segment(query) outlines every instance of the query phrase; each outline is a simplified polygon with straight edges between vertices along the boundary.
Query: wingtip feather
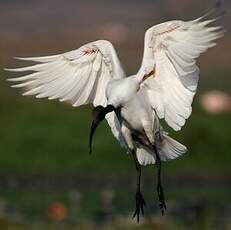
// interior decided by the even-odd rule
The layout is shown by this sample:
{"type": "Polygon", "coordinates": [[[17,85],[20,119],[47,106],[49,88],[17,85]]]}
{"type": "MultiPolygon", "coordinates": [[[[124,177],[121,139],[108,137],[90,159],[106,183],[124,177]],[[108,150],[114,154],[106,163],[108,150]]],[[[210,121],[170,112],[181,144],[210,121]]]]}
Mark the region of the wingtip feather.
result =
{"type": "Polygon", "coordinates": [[[49,62],[57,60],[57,58],[58,58],[62,55],[49,55],[51,56],[47,56],[33,57],[14,57],[14,59],[26,61],[41,62],[39,63],[49,62]]]}

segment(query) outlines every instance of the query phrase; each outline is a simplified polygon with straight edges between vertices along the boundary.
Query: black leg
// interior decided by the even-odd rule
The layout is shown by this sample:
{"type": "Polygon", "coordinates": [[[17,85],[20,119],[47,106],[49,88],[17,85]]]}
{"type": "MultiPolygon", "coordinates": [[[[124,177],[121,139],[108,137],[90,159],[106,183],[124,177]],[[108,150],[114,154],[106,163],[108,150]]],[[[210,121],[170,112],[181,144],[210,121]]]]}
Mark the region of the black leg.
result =
{"type": "Polygon", "coordinates": [[[163,216],[166,209],[166,206],[164,194],[163,188],[161,180],[161,162],[159,154],[157,149],[156,146],[153,146],[155,155],[156,157],[156,164],[158,172],[157,175],[157,191],[159,202],[159,204],[161,211],[162,214],[163,216]]]}
{"type": "Polygon", "coordinates": [[[140,188],[141,172],[141,166],[138,161],[136,155],[135,151],[132,151],[132,155],[136,165],[137,175],[137,183],[136,200],[136,209],[133,215],[133,218],[137,217],[137,222],[139,222],[140,213],[140,211],[143,216],[144,212],[144,206],[146,205],[142,194],[141,193],[140,188]]]}

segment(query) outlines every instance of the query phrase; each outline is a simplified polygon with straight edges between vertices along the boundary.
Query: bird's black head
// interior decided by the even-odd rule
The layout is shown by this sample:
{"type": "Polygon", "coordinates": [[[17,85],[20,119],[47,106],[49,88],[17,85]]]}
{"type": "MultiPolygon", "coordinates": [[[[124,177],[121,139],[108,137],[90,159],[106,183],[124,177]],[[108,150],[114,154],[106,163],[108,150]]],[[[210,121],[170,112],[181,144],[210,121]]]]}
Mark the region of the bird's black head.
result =
{"type": "Polygon", "coordinates": [[[92,116],[93,119],[92,122],[90,131],[89,142],[90,155],[92,151],[92,142],[95,131],[101,121],[105,118],[106,114],[111,112],[114,111],[115,111],[115,107],[113,105],[109,105],[105,107],[104,107],[100,105],[93,109],[92,116]]]}

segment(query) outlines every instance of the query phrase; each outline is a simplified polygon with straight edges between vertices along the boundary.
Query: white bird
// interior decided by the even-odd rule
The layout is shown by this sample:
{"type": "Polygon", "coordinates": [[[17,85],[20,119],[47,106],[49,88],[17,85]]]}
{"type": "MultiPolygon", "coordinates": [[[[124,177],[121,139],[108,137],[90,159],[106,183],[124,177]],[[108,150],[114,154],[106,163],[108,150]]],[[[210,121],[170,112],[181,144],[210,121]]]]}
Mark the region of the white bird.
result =
{"type": "Polygon", "coordinates": [[[23,95],[34,95],[38,98],[58,99],[69,102],[76,107],[85,104],[94,104],[93,119],[89,142],[91,152],[91,144],[93,135],[97,126],[105,117],[115,137],[119,142],[134,158],[136,164],[137,174],[136,209],[133,217],[137,216],[139,222],[140,211],[143,215],[143,210],[145,203],[140,188],[141,166],[152,164],[156,164],[158,168],[157,189],[160,207],[163,213],[166,208],[162,184],[160,175],[161,171],[161,161],[173,160],[186,152],[186,147],[173,139],[164,131],[158,119],[163,119],[172,128],[177,131],[181,129],[192,112],[191,105],[198,86],[199,70],[196,64],[196,58],[209,48],[215,46],[214,41],[223,35],[222,27],[208,26],[217,19],[207,20],[207,15],[191,21],[182,21],[178,20],[170,21],[149,28],[145,34],[143,61],[138,73],[132,76],[126,77],[113,45],[108,41],[104,40],[95,41],[82,46],[76,50],[57,55],[41,57],[19,58],[17,59],[32,61],[39,63],[32,66],[7,70],[14,72],[32,71],[32,73],[20,77],[7,79],[12,82],[18,82],[11,87],[19,88],[23,87],[27,90],[23,95]]]}

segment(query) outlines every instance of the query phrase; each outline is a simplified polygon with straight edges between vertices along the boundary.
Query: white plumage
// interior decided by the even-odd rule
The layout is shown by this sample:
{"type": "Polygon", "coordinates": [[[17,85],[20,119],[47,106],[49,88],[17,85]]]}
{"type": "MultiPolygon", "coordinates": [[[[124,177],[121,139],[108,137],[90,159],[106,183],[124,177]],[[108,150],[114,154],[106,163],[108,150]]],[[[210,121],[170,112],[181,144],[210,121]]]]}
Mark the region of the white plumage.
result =
{"type": "MultiPolygon", "coordinates": [[[[196,64],[196,59],[199,55],[215,45],[214,41],[223,35],[222,28],[209,25],[216,20],[206,20],[202,17],[191,21],[170,21],[154,26],[147,30],[145,36],[143,61],[138,73],[127,78],[120,63],[119,59],[113,46],[109,41],[101,40],[84,45],[76,50],[62,54],[44,57],[18,58],[22,60],[33,61],[39,63],[32,66],[8,70],[14,72],[33,72],[20,77],[8,79],[16,84],[11,87],[26,89],[24,95],[33,95],[37,98],[57,99],[69,102],[75,107],[85,104],[92,104],[104,114],[113,133],[122,146],[127,147],[130,152],[135,152],[140,165],[155,164],[158,159],[154,150],[158,151],[160,160],[164,161],[174,159],[186,152],[186,147],[169,137],[163,130],[158,119],[164,119],[169,126],[175,130],[180,130],[192,111],[191,105],[196,91],[199,78],[199,69],[196,64]],[[107,113],[105,109],[110,107],[107,113]]],[[[162,209],[166,205],[162,201],[162,209]]],[[[138,210],[143,208],[139,205],[138,210]]]]}

